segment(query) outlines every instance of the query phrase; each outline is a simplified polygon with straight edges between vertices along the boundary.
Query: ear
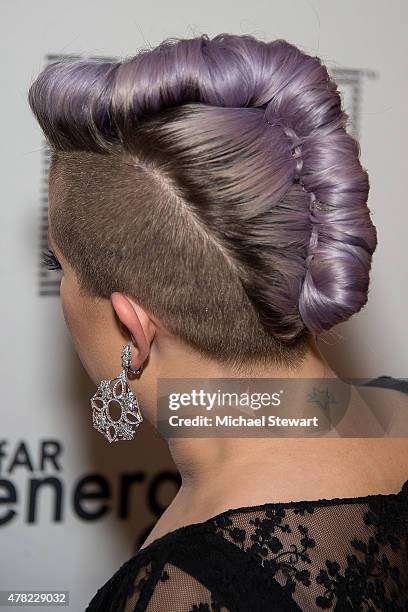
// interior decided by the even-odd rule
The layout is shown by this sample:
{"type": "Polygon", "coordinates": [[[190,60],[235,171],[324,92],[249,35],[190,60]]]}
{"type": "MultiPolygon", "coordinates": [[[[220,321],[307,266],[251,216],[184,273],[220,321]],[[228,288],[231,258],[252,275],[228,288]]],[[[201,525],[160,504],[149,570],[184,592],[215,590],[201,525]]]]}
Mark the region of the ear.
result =
{"type": "Polygon", "coordinates": [[[131,334],[138,349],[138,353],[136,359],[138,363],[134,363],[133,357],[130,367],[136,369],[143,363],[149,354],[150,344],[155,334],[155,325],[142,307],[130,298],[124,294],[119,292],[113,292],[111,295],[111,303],[119,319],[131,334]]]}

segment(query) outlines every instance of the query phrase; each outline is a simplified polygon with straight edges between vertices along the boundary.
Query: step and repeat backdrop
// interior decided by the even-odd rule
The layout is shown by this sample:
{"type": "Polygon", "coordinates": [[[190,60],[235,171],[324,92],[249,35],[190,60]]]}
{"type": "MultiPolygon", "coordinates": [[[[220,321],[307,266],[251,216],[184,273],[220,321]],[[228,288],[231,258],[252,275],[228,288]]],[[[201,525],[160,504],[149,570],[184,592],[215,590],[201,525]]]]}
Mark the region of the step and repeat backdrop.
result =
{"type": "Polygon", "coordinates": [[[406,122],[404,103],[407,91],[406,48],[407,7],[402,1],[392,3],[361,1],[254,2],[249,12],[244,0],[236,0],[232,17],[229,3],[211,1],[206,8],[181,0],[170,5],[161,0],[146,5],[139,2],[38,0],[34,3],[2,0],[0,4],[2,76],[2,124],[1,157],[2,186],[1,241],[1,368],[2,402],[0,417],[0,533],[1,551],[0,590],[69,590],[70,610],[82,611],[93,594],[138,547],[176,493],[181,480],[164,441],[145,420],[132,441],[111,445],[92,428],[90,399],[96,390],[74,352],[59,302],[59,274],[40,267],[40,251],[47,246],[47,186],[49,150],[28,107],[27,94],[30,83],[44,66],[59,59],[95,58],[113,60],[126,57],[169,36],[191,37],[206,31],[210,36],[220,32],[252,33],[265,39],[285,38],[312,54],[320,55],[339,84],[351,121],[350,129],[361,141],[363,165],[369,170],[371,183],[370,206],[379,235],[379,246],[374,261],[369,305],[351,321],[323,337],[319,346],[339,375],[372,378],[382,375],[406,377],[408,362],[405,305],[408,301],[406,240],[407,208],[405,200],[406,122]]]}

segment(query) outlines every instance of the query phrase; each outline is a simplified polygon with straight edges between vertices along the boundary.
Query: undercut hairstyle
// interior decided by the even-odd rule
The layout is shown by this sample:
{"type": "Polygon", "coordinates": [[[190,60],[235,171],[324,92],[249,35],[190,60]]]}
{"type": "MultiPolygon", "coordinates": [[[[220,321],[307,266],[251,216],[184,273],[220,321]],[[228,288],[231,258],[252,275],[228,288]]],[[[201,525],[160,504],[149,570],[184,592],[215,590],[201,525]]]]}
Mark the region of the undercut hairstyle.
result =
{"type": "Polygon", "coordinates": [[[251,367],[276,365],[294,369],[300,366],[311,336],[328,330],[360,310],[367,300],[371,259],[378,240],[367,204],[369,183],[367,171],[361,167],[359,142],[346,131],[348,122],[337,86],[318,57],[310,56],[283,39],[265,42],[250,35],[220,34],[211,39],[205,34],[191,39],[168,38],[154,48],[140,50],[135,56],[114,62],[87,59],[53,62],[41,72],[29,88],[29,104],[53,153],[49,174],[50,234],[76,273],[84,294],[108,299],[115,290],[129,295],[162,321],[166,328],[202,356],[226,363],[240,373],[251,367]]]}

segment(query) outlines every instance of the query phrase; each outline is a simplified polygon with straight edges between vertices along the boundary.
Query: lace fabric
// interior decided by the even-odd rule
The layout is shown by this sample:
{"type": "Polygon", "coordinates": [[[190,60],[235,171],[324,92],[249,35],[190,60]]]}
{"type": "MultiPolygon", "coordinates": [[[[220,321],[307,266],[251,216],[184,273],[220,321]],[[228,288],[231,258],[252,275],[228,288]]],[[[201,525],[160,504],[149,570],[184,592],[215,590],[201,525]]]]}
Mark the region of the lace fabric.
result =
{"type": "Polygon", "coordinates": [[[305,610],[368,611],[381,610],[406,612],[408,608],[408,479],[398,493],[349,498],[340,498],[265,504],[228,510],[200,523],[184,526],[157,539],[128,559],[94,596],[85,612],[252,612],[305,610]]]}

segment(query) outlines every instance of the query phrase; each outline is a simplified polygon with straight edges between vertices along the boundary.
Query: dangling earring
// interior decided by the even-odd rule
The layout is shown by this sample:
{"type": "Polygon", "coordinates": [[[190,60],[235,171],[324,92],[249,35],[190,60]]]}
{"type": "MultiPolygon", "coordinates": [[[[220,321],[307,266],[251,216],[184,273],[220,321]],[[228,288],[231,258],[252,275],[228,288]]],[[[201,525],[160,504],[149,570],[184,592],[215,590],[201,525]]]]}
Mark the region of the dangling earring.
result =
{"type": "Polygon", "coordinates": [[[131,345],[125,345],[122,350],[122,370],[115,379],[106,380],[102,380],[98,387],[97,391],[91,399],[91,405],[93,409],[93,426],[111,442],[122,440],[131,440],[134,436],[135,431],[143,420],[137,399],[130,388],[127,382],[127,373],[138,374],[142,373],[142,365],[136,371],[130,367],[131,359],[131,345]],[[116,420],[112,419],[109,410],[109,406],[110,402],[116,402],[121,407],[121,413],[120,418],[116,420]]]}

